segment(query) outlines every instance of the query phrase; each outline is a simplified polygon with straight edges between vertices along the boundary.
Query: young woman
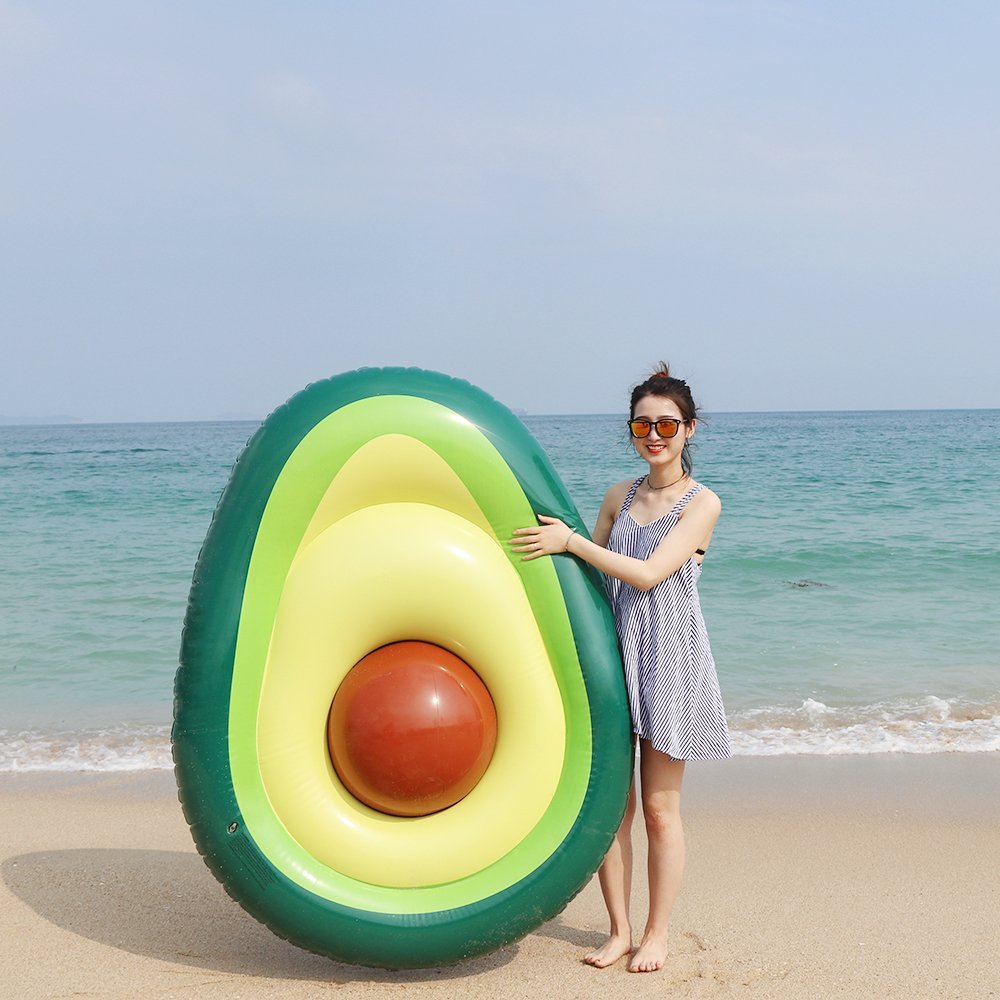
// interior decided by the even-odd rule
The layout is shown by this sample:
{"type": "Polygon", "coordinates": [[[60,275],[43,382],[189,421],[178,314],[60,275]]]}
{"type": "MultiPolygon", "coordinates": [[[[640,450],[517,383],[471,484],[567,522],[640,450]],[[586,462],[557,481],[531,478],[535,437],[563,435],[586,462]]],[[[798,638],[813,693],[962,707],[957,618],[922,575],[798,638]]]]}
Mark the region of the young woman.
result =
{"type": "MultiPolygon", "coordinates": [[[[718,496],[694,480],[687,446],[696,429],[698,413],[687,382],[671,376],[665,363],[632,391],[629,426],[633,447],[649,468],[641,478],[617,483],[606,494],[591,542],[555,518],[539,515],[540,526],[515,530],[514,549],[526,559],[567,551],[606,574],[621,649],[634,732],[639,739],[641,800],[648,839],[649,914],[641,940],[630,962],[628,971],[645,972],[660,970],[667,955],[669,919],[682,876],[685,852],[679,801],[685,762],[731,756],[725,715],[697,591],[701,565],[722,507],[718,496]]],[[[632,862],[631,827],[636,807],[634,786],[621,827],[598,874],[610,920],[610,936],[603,946],[585,956],[584,962],[603,968],[632,952],[630,905],[632,862]]]]}

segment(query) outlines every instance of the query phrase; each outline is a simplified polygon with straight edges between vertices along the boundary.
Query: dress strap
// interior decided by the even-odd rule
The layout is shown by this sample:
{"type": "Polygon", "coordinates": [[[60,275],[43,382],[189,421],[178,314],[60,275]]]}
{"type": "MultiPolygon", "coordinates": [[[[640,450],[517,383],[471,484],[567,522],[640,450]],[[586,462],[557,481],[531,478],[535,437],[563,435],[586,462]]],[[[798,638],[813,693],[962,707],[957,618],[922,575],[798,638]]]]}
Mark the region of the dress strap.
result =
{"type": "Polygon", "coordinates": [[[620,516],[626,513],[629,509],[635,494],[638,487],[645,477],[644,475],[634,481],[623,503],[618,516],[620,516]]]}
{"type": "Polygon", "coordinates": [[[701,484],[695,484],[693,488],[691,489],[681,497],[670,511],[671,514],[679,514],[693,497],[705,487],[701,484]]]}

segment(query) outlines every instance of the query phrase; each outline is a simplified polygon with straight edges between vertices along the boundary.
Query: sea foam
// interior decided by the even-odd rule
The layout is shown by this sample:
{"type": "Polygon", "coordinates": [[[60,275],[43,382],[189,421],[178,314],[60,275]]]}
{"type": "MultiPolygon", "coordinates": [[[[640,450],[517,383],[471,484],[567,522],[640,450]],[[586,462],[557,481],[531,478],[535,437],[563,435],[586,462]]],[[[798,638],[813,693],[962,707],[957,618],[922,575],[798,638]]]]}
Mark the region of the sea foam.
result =
{"type": "Polygon", "coordinates": [[[59,771],[78,771],[109,772],[172,768],[169,728],[152,726],[132,729],[124,726],[106,728],[74,732],[42,732],[36,731],[0,732],[0,772],[59,771]]]}
{"type": "Polygon", "coordinates": [[[861,706],[831,706],[809,698],[796,709],[768,708],[745,711],[730,717],[731,736],[734,753],[741,756],[810,754],[815,755],[834,755],[892,753],[990,752],[1000,750],[1000,704],[975,705],[929,696],[861,706]]]}
{"type": "MultiPolygon", "coordinates": [[[[794,707],[757,708],[729,716],[732,748],[736,756],[972,753],[1000,751],[1000,703],[976,705],[930,696],[866,706],[832,706],[811,698],[794,707]]],[[[172,768],[169,728],[165,726],[118,727],[59,733],[34,731],[0,732],[0,772],[59,771],[106,772],[172,768]]]]}

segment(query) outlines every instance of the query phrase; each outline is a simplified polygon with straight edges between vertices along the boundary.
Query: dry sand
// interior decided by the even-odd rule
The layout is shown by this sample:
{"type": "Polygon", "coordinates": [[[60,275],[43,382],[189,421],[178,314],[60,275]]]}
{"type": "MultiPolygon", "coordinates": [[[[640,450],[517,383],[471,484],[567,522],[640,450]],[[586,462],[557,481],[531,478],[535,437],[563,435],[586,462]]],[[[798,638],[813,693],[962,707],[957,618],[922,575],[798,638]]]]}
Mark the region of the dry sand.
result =
{"type": "MultiPolygon", "coordinates": [[[[341,965],[307,953],[273,936],[230,901],[194,851],[168,772],[74,775],[40,774],[0,776],[2,871],[0,898],[0,996],[7,998],[238,998],[417,997],[518,998],[577,997],[918,998],[1000,998],[1000,754],[914,757],[754,758],[690,766],[685,781],[688,872],[674,916],[672,956],[659,974],[628,974],[623,963],[602,972],[580,964],[579,955],[601,941],[606,920],[595,881],[557,919],[493,955],[443,969],[391,972],[341,965]]],[[[644,914],[643,886],[636,884],[635,909],[644,914]]]]}

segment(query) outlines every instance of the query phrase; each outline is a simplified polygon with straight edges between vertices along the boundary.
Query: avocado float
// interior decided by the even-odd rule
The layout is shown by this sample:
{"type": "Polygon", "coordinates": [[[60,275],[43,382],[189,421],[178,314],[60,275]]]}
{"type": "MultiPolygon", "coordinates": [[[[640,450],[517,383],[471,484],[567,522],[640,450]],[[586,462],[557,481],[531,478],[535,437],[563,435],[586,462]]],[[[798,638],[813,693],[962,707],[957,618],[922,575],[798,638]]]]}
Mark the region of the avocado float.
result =
{"type": "MultiPolygon", "coordinates": [[[[195,570],[175,687],[173,749],[180,799],[198,849],[231,896],[276,933],[307,949],[347,962],[394,968],[438,966],[488,952],[528,932],[560,911],[599,866],[623,815],[633,768],[630,724],[613,624],[598,576],[569,555],[524,562],[505,545],[513,529],[546,512],[586,530],[547,458],[519,419],[480,389],[436,372],[393,368],[360,370],[311,385],[272,414],[249,441],[220,500],[195,570]],[[468,665],[495,710],[495,743],[477,751],[480,768],[453,796],[435,794],[433,810],[381,811],[345,786],[327,738],[338,694],[355,684],[362,661],[387,648],[405,671],[408,650],[430,648],[468,665]]],[[[388,771],[397,767],[393,732],[377,731],[366,745],[388,771]]],[[[426,736],[445,746],[449,729],[426,736]]]]}

